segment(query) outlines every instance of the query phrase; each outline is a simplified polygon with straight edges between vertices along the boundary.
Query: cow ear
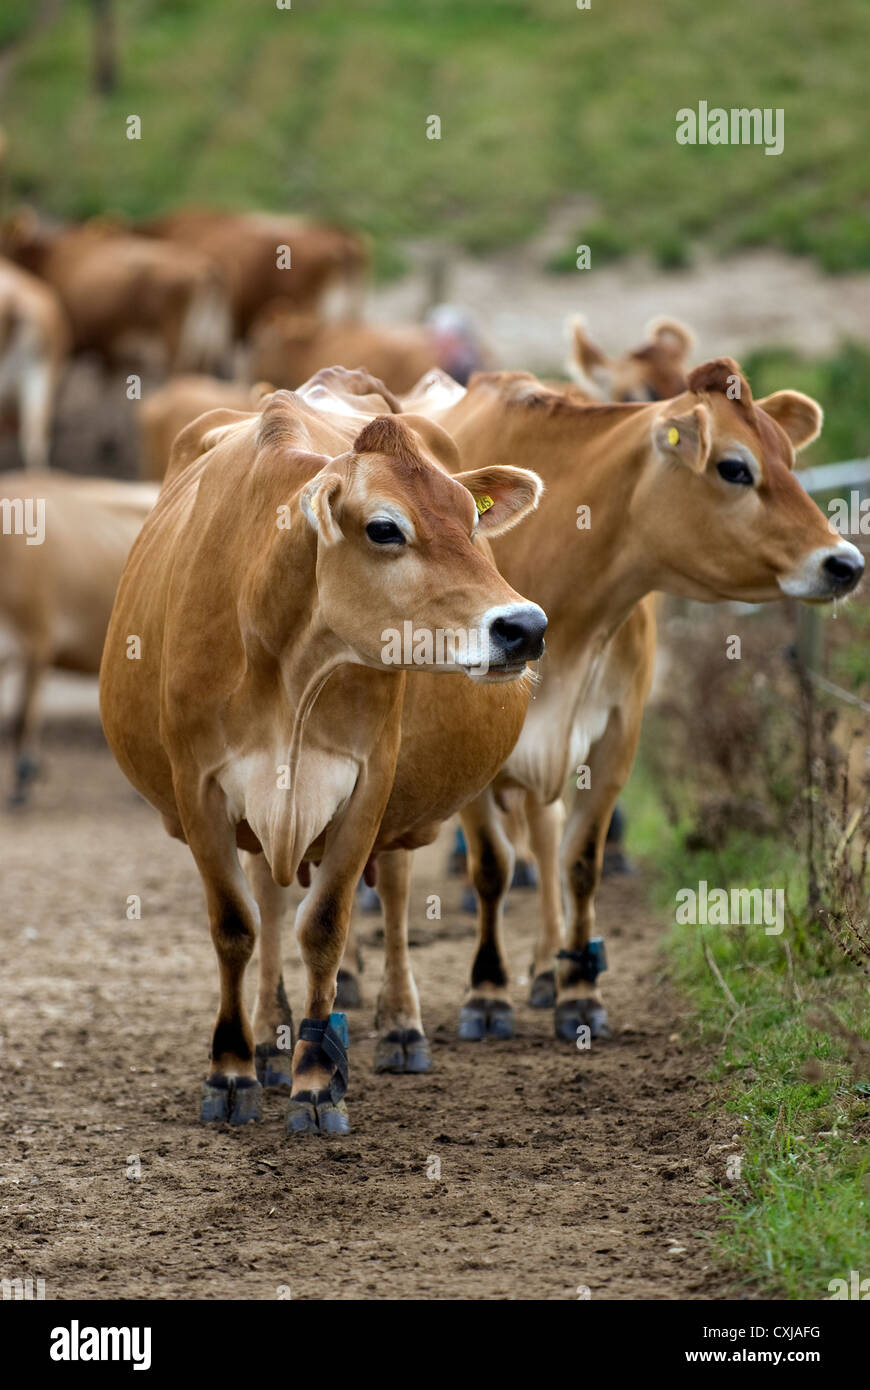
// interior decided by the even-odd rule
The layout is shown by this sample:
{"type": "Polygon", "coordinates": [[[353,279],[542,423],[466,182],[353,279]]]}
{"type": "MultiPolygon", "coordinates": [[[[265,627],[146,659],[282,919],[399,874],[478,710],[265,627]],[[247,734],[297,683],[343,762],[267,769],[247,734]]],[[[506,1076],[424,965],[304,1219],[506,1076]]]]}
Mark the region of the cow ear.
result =
{"type": "Polygon", "coordinates": [[[607,357],[592,341],[587,334],[584,320],[578,315],[569,324],[570,331],[571,351],[566,364],[570,377],[594,399],[606,399],[611,389],[612,376],[607,357]]]}
{"type": "Polygon", "coordinates": [[[651,320],[646,329],[646,335],[648,339],[682,362],[686,360],[694,346],[694,337],[691,331],[678,320],[662,317],[651,320]]]}
{"type": "Polygon", "coordinates": [[[300,505],[303,513],[311,526],[325,542],[331,543],[341,538],[342,533],[335,518],[335,507],[342,491],[343,480],[337,473],[321,472],[312,479],[303,491],[300,498],[300,505]]]}
{"type": "Polygon", "coordinates": [[[711,446],[711,428],[709,410],[703,405],[698,403],[691,411],[681,415],[666,415],[658,418],[653,430],[653,441],[660,455],[668,460],[681,463],[697,473],[703,472],[708,462],[711,446]]]}
{"type": "Polygon", "coordinates": [[[509,466],[491,466],[454,475],[455,479],[470,491],[474,499],[478,515],[478,530],[488,537],[496,536],[516,525],[526,513],[536,508],[543,491],[543,484],[539,476],[530,470],[509,466]]]}
{"type": "Polygon", "coordinates": [[[783,430],[796,450],[802,449],[820,434],[823,422],[823,411],[816,401],[800,392],[789,390],[782,390],[755,402],[757,408],[763,409],[783,430]]]}

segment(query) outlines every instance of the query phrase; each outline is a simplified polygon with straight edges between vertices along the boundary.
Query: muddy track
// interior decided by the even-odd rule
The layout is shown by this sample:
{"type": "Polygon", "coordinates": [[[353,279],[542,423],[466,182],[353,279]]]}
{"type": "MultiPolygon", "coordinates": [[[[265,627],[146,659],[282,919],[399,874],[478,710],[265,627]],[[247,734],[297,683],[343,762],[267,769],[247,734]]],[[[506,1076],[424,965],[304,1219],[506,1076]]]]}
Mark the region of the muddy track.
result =
{"type": "MultiPolygon", "coordinates": [[[[391,1298],[576,1299],[581,1285],[595,1298],[711,1299],[740,1292],[711,1256],[715,1185],[725,1181],[723,1152],[734,1123],[718,1118],[702,1052],[662,974],[657,951],[663,925],[650,914],[639,878],[607,883],[598,915],[611,952],[607,992],[616,1039],[585,1054],[550,1039],[551,1016],[520,1007],[514,1042],[459,1045],[455,1037],[456,1009],[472,946],[470,920],[456,911],[460,885],[443,877],[444,843],[419,855],[411,909],[421,944],[413,954],[436,1066],[430,1077],[374,1076],[372,1014],[380,963],[371,918],[366,923],[365,1009],[351,1014],[350,1137],[291,1141],[283,1135],[281,1099],[269,1097],[263,1125],[205,1130],[194,1118],[216,998],[216,971],[195,870],[186,849],[166,837],[154,813],[135,797],[94,736],[50,741],[33,809],[3,822],[3,969],[0,978],[0,1050],[5,1080],[0,1101],[0,1275],[44,1278],[47,1298],[391,1298]],[[429,893],[443,895],[443,921],[424,921],[429,893]],[[141,897],[142,921],[126,920],[127,898],[141,897]]],[[[517,999],[531,957],[533,894],[513,894],[508,936],[517,999]]],[[[302,1007],[302,972],[292,940],[287,939],[288,989],[297,1019],[302,1007]]]]}

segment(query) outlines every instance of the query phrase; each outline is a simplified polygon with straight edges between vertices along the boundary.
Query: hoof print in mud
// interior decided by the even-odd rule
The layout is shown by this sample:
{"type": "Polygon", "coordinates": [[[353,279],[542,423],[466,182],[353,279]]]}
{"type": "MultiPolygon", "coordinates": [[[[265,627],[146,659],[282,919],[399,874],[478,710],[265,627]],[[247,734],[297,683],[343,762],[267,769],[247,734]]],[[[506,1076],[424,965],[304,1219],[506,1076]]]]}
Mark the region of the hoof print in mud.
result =
{"type": "Polygon", "coordinates": [[[282,1050],[268,1044],[257,1044],[255,1055],[255,1062],[258,1080],[263,1088],[267,1089],[288,1091],[292,1090],[292,1050],[282,1050]]]}
{"type": "Polygon", "coordinates": [[[285,1130],[288,1135],[298,1135],[310,1133],[319,1133],[341,1135],[350,1133],[350,1123],[346,1105],[344,1101],[333,1102],[329,1097],[315,1099],[309,1093],[292,1098],[288,1103],[285,1120],[285,1130]]]}
{"type": "Polygon", "coordinates": [[[431,1068],[431,1053],[428,1039],[417,1029],[400,1030],[396,1029],[379,1038],[376,1044],[374,1068],[377,1073],[417,1074],[428,1072],[431,1068]]]}
{"type": "Polygon", "coordinates": [[[531,1008],[540,1009],[554,1008],[556,1001],[556,986],[555,971],[549,970],[534,976],[530,989],[528,1003],[531,1008]]]}
{"type": "Polygon", "coordinates": [[[566,1001],[556,1006],[554,1017],[555,1036],[561,1040],[576,1042],[579,1028],[584,1026],[589,1028],[591,1038],[605,1040],[612,1036],[605,1008],[599,1001],[586,999],[566,1001]]]}
{"type": "Polygon", "coordinates": [[[501,1001],[489,1000],[473,1000],[461,1008],[459,1022],[459,1039],[465,1041],[479,1041],[488,1037],[500,1040],[508,1040],[514,1038],[514,1020],[512,1006],[501,1001]]]}
{"type": "Polygon", "coordinates": [[[262,1118],[262,1088],[259,1082],[251,1078],[214,1077],[202,1083],[201,1094],[200,1119],[204,1123],[226,1122],[236,1126],[258,1121],[262,1118]]]}

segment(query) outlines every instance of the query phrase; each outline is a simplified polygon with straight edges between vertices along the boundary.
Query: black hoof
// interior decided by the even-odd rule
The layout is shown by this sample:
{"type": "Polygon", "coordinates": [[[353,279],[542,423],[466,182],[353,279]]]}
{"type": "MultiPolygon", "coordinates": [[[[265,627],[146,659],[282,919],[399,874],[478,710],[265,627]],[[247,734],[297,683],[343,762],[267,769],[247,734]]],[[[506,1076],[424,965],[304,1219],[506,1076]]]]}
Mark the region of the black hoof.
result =
{"type": "Polygon", "coordinates": [[[350,1132],[350,1124],[346,1106],[343,1100],[335,1102],[328,1098],[313,1097],[310,1092],[304,1092],[288,1101],[285,1120],[285,1130],[288,1135],[298,1135],[312,1133],[320,1133],[342,1135],[350,1132]]]}
{"type": "Polygon", "coordinates": [[[529,1006],[536,1009],[545,1009],[554,1007],[556,1000],[556,983],[554,970],[548,970],[541,973],[533,978],[528,999],[529,1006]]]}
{"type": "Polygon", "coordinates": [[[563,1002],[557,1005],[554,1016],[555,1036],[561,1040],[577,1042],[579,1027],[588,1027],[590,1031],[590,1038],[606,1040],[612,1036],[605,1008],[600,1002],[592,999],[576,999],[563,1002]]]}
{"type": "Polygon", "coordinates": [[[350,1008],[360,1008],[362,1004],[361,988],[357,976],[344,969],[339,969],[337,977],[337,986],[335,1008],[345,1009],[350,1008]]]}
{"type": "Polygon", "coordinates": [[[281,1050],[269,1043],[257,1044],[255,1052],[255,1062],[258,1080],[264,1088],[283,1090],[289,1091],[292,1087],[292,1039],[290,1050],[281,1050]]]}
{"type": "Polygon", "coordinates": [[[487,1037],[503,1040],[510,1040],[514,1035],[513,1008],[500,1000],[475,1000],[461,1007],[458,1034],[461,1041],[480,1041],[487,1037]]]}
{"type": "Polygon", "coordinates": [[[202,1083],[200,1117],[203,1123],[227,1122],[236,1126],[258,1121],[262,1118],[262,1087],[257,1080],[245,1077],[214,1076],[202,1083]]]}
{"type": "Polygon", "coordinates": [[[416,1074],[428,1072],[431,1068],[431,1055],[428,1040],[418,1029],[394,1030],[377,1040],[375,1052],[375,1071],[379,1073],[416,1074]]]}
{"type": "Polygon", "coordinates": [[[537,887],[537,875],[534,865],[527,861],[518,859],[515,864],[511,885],[512,889],[533,889],[537,887]]]}

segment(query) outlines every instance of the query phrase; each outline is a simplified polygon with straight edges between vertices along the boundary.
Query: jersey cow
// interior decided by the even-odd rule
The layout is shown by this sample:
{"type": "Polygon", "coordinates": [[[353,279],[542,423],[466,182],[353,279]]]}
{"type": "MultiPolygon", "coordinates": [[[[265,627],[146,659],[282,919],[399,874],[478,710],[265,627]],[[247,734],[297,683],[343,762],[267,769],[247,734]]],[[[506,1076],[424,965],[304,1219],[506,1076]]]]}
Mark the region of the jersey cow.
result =
{"type": "Polygon", "coordinates": [[[30,216],[19,215],[4,226],[2,236],[4,248],[12,259],[47,282],[59,296],[70,322],[74,350],[97,352],[106,362],[128,352],[157,351],[165,370],[217,369],[226,361],[230,345],[230,317],[221,273],[207,255],[193,247],[164,244],[132,233],[110,221],[96,220],[71,228],[49,228],[30,216]]]}
{"type": "Polygon", "coordinates": [[[180,431],[202,414],[220,408],[242,411],[256,408],[261,397],[273,389],[271,385],[261,383],[251,386],[206,375],[191,374],[174,377],[142,398],[140,405],[141,443],[140,474],[146,480],[160,481],[165,474],[173,441],[180,431]]]}
{"type": "Polygon", "coordinates": [[[369,265],[369,253],[363,238],[345,229],[282,214],[221,212],[217,210],[192,208],[175,211],[141,226],[138,230],[205,254],[221,268],[230,297],[235,336],[245,337],[258,313],[271,301],[283,297],[299,311],[328,312],[327,297],[348,312],[358,313],[369,265]]]}
{"type": "Polygon", "coordinates": [[[12,722],[15,774],[12,805],[22,805],[37,768],[40,685],[51,667],[94,676],[98,672],[106,630],[121,571],[134,539],[156,499],[157,487],[114,480],[76,477],[53,471],[40,474],[17,472],[0,475],[0,638],[4,663],[19,667],[22,677],[12,722]]]}
{"type": "Polygon", "coordinates": [[[568,367],[580,395],[592,401],[645,401],[669,399],[685,390],[688,361],[695,340],[691,331],[679,321],[661,316],[647,324],[645,342],[639,347],[610,359],[589,337],[584,320],[578,316],[571,323],[571,352],[568,367]]]}
{"type": "MultiPolygon", "coordinates": [[[[598,977],[604,967],[603,942],[594,936],[594,903],[609,816],[633,762],[649,683],[651,631],[645,597],[656,590],[699,601],[765,602],[788,596],[821,603],[851,592],[865,565],[858,549],[840,538],[792,473],[795,452],[818,435],[822,416],[815,401],[789,390],[755,401],[736,363],[725,357],[694,369],[681,396],[659,404],[583,405],[521,373],[479,374],[463,394],[451,383],[430,380],[431,413],[449,430],[472,468],[520,457],[533,464],[545,481],[544,502],[523,530],[492,547],[505,578],[547,609],[550,624],[540,680],[519,740],[492,784],[461,813],[479,904],[479,942],[459,1023],[465,1039],[512,1035],[512,1011],[502,939],[502,907],[512,865],[512,848],[498,813],[498,799],[505,788],[522,788],[542,885],[542,917],[534,964],[533,998],[555,1002],[556,1036],[574,1040],[581,1025],[600,1037],[609,1029],[598,977]],[[562,791],[580,766],[588,770],[563,830],[562,791]],[[566,944],[559,868],[567,880],[570,915],[566,944]]],[[[393,903],[384,901],[386,932],[402,930],[393,903]]],[[[415,410],[426,410],[425,389],[414,396],[415,410]]]]}
{"type": "Polygon", "coordinates": [[[298,313],[281,302],[268,305],[252,328],[249,373],[253,379],[264,378],[279,387],[295,388],[322,369],[332,365],[366,369],[397,394],[407,393],[431,368],[441,365],[436,340],[426,327],[387,328],[356,322],[322,322],[314,315],[298,313]]]}
{"type": "MultiPolygon", "coordinates": [[[[312,861],[319,869],[297,915],[297,935],[307,976],[306,1012],[292,1056],[287,1131],[346,1132],[347,1037],[345,1016],[332,1011],[356,882],[377,858],[391,901],[402,900],[405,851],[434,838],[440,822],[490,781],[520,731],[529,695],[525,664],[541,655],[546,618],[499,575],[484,544],[536,506],[541,484],[532,472],[499,464],[457,473],[458,454],[447,434],[427,420],[390,414],[378,383],[362,374],[328,373],[299,395],[278,392],[266,398],[258,416],[220,410],[197,420],[177,438],[160,497],[127,562],[109,629],[101,673],[101,705],[106,736],[123,771],[192,852],[204,883],[220,975],[220,1004],[202,1101],[202,1119],[243,1123],[259,1115],[259,1075],[268,1084],[287,1080],[286,1059],[275,1039],[291,1021],[281,976],[279,930],[284,891],[298,873],[307,884],[312,861]],[[241,986],[260,925],[260,989],[252,1028],[246,1015],[241,986]],[[247,881],[237,849],[252,852],[247,881]]],[[[383,1047],[404,1053],[412,1070],[426,1066],[417,1001],[401,940],[389,963],[382,1002],[383,1047]]]]}

